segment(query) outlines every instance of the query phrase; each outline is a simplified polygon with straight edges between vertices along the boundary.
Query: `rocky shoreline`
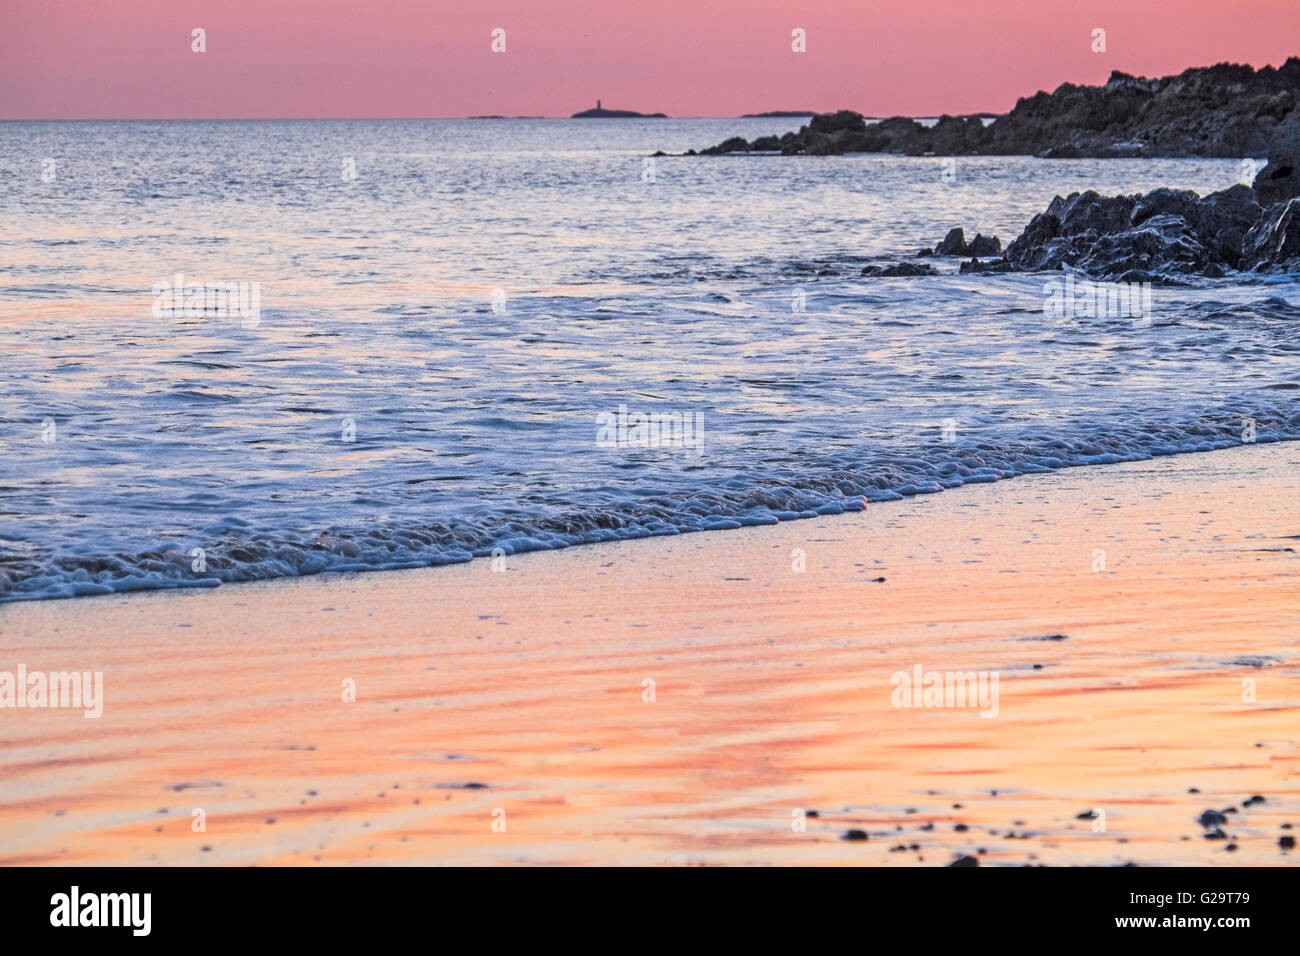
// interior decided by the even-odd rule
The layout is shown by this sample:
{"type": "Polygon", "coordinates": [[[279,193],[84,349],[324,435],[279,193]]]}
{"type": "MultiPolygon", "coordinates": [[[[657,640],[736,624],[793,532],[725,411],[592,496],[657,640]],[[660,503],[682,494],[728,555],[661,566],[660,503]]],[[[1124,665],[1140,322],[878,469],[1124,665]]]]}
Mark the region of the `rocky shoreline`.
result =
{"type": "Polygon", "coordinates": [[[999,238],[979,236],[967,243],[962,228],[955,228],[932,249],[921,249],[909,261],[865,267],[863,276],[892,277],[938,274],[933,266],[915,260],[936,256],[970,257],[959,268],[964,273],[1068,271],[1096,280],[1182,284],[1197,278],[1222,278],[1230,272],[1300,273],[1300,115],[1298,111],[1275,129],[1267,150],[1268,160],[1250,187],[1240,184],[1203,197],[1190,190],[1157,189],[1145,194],[1105,197],[1092,190],[1055,198],[1044,212],[1034,216],[1021,234],[1003,250],[999,238]]]}
{"type": "Polygon", "coordinates": [[[943,116],[930,128],[909,117],[893,117],[869,125],[861,114],[850,110],[819,115],[795,132],[748,141],[739,136],[699,151],[698,155],[745,153],[792,155],[835,155],[859,152],[882,152],[916,156],[1031,155],[1048,158],[1121,157],[1261,157],[1276,130],[1300,106],[1300,57],[1292,56],[1279,68],[1229,64],[1189,69],[1173,77],[1143,78],[1116,71],[1102,87],[1064,83],[1054,91],[1020,99],[1011,111],[986,123],[982,115],[943,116]]]}
{"type": "Polygon", "coordinates": [[[971,257],[960,264],[961,273],[990,273],[1068,271],[1093,279],[1130,283],[1184,284],[1198,278],[1222,278],[1231,272],[1300,273],[1300,197],[1262,207],[1251,188],[1240,185],[1202,197],[1192,191],[1163,188],[1144,194],[1104,197],[1093,191],[1055,197],[1045,212],[1035,215],[1022,233],[1002,251],[1000,239],[980,236],[966,243],[962,228],[955,228],[932,249],[920,249],[910,260],[864,267],[862,275],[870,277],[897,277],[939,274],[933,266],[916,260],[944,256],[971,257]]]}

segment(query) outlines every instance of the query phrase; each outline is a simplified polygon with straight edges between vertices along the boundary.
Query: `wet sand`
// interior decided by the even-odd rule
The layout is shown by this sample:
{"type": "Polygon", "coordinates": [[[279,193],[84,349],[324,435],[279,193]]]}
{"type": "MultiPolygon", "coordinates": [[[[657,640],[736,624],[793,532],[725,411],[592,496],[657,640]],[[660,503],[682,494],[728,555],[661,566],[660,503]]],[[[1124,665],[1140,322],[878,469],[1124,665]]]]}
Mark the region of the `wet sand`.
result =
{"type": "Polygon", "coordinates": [[[503,863],[944,865],[965,854],[986,864],[1294,864],[1278,837],[1300,834],[1300,442],[1029,476],[868,507],[864,512],[768,527],[601,545],[432,569],[0,606],[0,670],[103,671],[104,716],[59,709],[0,709],[0,864],[503,863]],[[931,670],[998,674],[997,716],[969,707],[894,707],[892,675],[931,670]],[[1206,839],[1198,815],[1231,807],[1222,839],[1206,839]],[[356,702],[343,701],[346,680],[355,681],[356,702]]]}

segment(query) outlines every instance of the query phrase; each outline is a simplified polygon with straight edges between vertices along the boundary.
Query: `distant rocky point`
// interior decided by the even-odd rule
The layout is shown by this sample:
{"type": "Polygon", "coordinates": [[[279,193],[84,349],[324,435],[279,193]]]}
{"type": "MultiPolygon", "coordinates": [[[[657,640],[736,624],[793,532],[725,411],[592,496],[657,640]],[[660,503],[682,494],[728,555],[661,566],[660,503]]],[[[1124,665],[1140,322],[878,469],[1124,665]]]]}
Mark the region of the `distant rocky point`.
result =
{"type": "Polygon", "coordinates": [[[602,108],[601,100],[597,99],[597,107],[572,114],[572,118],[668,118],[663,112],[647,114],[629,110],[610,110],[602,108]]]}
{"type": "Polygon", "coordinates": [[[767,152],[788,155],[834,155],[856,152],[882,152],[909,155],[1033,155],[1051,158],[1105,157],[1263,157],[1275,129],[1297,111],[1300,100],[1300,57],[1291,57],[1279,68],[1231,64],[1189,69],[1175,76],[1147,79],[1115,71],[1104,86],[1061,85],[1054,91],[1020,99],[1010,112],[987,123],[984,114],[942,117],[930,128],[910,117],[893,117],[869,125],[861,114],[849,110],[817,115],[797,132],[758,138],[751,143],[738,136],[700,152],[705,155],[747,152],[767,152]]]}
{"type": "Polygon", "coordinates": [[[818,115],[816,110],[804,110],[782,111],[777,110],[755,113],[750,113],[742,114],[742,118],[788,118],[818,115]]]}

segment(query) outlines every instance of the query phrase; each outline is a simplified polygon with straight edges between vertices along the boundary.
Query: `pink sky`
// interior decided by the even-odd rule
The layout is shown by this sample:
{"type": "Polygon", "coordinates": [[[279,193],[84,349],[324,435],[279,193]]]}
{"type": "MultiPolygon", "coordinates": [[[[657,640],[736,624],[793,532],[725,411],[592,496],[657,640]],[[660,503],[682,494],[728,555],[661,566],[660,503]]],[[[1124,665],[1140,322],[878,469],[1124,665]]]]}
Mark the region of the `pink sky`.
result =
{"type": "Polygon", "coordinates": [[[870,114],[926,114],[1008,110],[1018,97],[1069,82],[1103,82],[1112,69],[1157,76],[1225,60],[1275,66],[1300,51],[1300,0],[786,0],[659,0],[641,3],[596,0],[0,0],[0,118],[438,117],[483,114],[564,116],[594,104],[687,116],[726,116],[771,109],[855,109],[870,114]],[[506,29],[507,52],[492,54],[490,34],[496,26],[506,29]],[[206,29],[207,53],[191,53],[191,29],[206,29]],[[791,29],[807,31],[807,53],[791,53],[791,29]],[[1107,53],[1090,52],[1094,27],[1107,30],[1107,53]]]}

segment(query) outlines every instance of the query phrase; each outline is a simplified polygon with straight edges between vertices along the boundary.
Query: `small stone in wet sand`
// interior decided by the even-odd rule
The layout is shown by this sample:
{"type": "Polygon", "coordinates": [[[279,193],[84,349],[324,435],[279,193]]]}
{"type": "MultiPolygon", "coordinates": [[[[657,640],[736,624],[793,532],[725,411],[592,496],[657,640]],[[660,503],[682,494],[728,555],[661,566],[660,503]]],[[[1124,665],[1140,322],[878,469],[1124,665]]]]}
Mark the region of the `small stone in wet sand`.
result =
{"type": "Polygon", "coordinates": [[[868,840],[868,836],[865,831],[857,829],[852,829],[847,831],[842,835],[841,839],[852,841],[863,841],[868,840]]]}
{"type": "Polygon", "coordinates": [[[1227,822],[1226,817],[1218,811],[1211,809],[1207,809],[1198,817],[1198,822],[1205,828],[1215,827],[1227,822]]]}
{"type": "Polygon", "coordinates": [[[1278,843],[1279,847],[1283,849],[1294,849],[1296,844],[1295,841],[1295,837],[1290,835],[1285,835],[1279,838],[1278,843]]]}
{"type": "Polygon", "coordinates": [[[964,855],[958,858],[948,865],[951,867],[976,867],[980,865],[979,860],[975,857],[964,855]]]}

